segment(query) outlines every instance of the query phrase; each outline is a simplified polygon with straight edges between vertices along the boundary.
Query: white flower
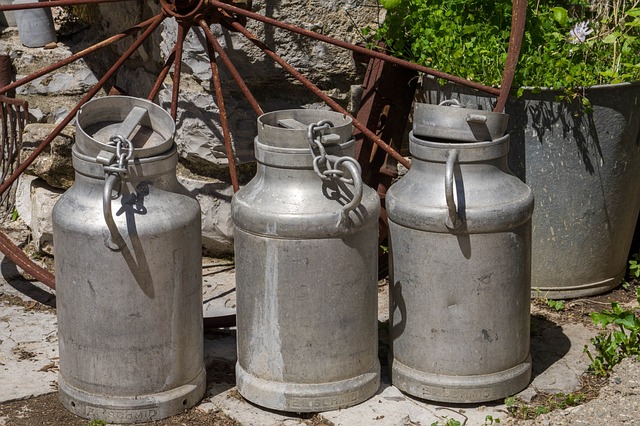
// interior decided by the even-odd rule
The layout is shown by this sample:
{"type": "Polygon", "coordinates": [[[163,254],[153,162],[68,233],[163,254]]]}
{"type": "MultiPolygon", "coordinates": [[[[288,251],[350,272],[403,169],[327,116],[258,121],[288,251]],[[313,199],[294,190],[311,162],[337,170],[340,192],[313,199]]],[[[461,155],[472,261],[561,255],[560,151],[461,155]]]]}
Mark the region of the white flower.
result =
{"type": "Polygon", "coordinates": [[[575,26],[570,32],[570,36],[569,41],[574,44],[581,43],[585,42],[587,36],[594,31],[588,27],[588,21],[584,21],[575,25],[575,26]]]}

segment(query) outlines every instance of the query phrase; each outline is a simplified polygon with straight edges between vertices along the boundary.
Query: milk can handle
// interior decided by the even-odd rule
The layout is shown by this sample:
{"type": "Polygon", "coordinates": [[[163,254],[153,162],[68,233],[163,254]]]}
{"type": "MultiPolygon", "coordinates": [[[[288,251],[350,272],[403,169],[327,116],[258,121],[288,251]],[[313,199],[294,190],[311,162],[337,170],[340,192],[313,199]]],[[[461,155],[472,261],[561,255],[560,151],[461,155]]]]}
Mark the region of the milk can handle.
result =
{"type": "Polygon", "coordinates": [[[116,183],[121,179],[116,173],[111,173],[106,176],[105,183],[103,190],[103,216],[110,234],[105,235],[105,245],[109,248],[116,250],[122,248],[124,245],[124,241],[121,236],[113,218],[111,203],[112,193],[116,183]]]}
{"type": "Polygon", "coordinates": [[[454,197],[454,175],[453,168],[458,159],[458,150],[453,149],[448,151],[445,172],[445,194],[449,219],[453,228],[455,228],[459,225],[458,221],[457,208],[454,197]]]}

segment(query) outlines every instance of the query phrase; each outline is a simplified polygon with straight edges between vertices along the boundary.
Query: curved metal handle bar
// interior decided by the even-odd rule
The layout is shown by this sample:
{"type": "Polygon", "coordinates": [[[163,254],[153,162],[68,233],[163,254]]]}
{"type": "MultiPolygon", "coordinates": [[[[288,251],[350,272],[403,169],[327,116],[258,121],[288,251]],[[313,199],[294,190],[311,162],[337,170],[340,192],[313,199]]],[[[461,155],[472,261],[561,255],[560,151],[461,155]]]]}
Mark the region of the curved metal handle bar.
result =
{"type": "Polygon", "coordinates": [[[465,106],[461,104],[459,100],[455,99],[446,99],[448,100],[444,100],[437,105],[442,106],[448,106],[456,108],[462,108],[465,106]]]}
{"type": "Polygon", "coordinates": [[[103,216],[106,224],[109,231],[110,235],[106,236],[105,245],[112,250],[122,249],[125,245],[124,240],[120,234],[114,219],[113,218],[111,205],[112,193],[116,183],[119,179],[119,177],[116,173],[112,173],[106,176],[103,192],[103,216]]]}
{"type": "MultiPolygon", "coordinates": [[[[459,223],[457,212],[457,208],[454,197],[454,174],[453,169],[458,159],[459,151],[454,149],[448,151],[448,155],[446,163],[445,174],[445,194],[448,211],[448,217],[451,222],[451,224],[454,229],[458,227],[459,223]]],[[[445,225],[449,225],[445,223],[445,225]]]]}

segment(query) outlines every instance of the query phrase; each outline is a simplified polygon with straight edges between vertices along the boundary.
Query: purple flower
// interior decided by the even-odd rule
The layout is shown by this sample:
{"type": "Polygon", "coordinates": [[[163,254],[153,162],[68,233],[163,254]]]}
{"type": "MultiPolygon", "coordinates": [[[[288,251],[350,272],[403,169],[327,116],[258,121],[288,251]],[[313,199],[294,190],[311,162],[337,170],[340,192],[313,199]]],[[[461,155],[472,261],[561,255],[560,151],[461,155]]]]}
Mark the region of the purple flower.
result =
{"type": "Polygon", "coordinates": [[[575,25],[575,26],[570,32],[570,37],[569,41],[574,44],[582,43],[586,41],[586,37],[594,31],[588,27],[588,21],[584,21],[575,25]]]}

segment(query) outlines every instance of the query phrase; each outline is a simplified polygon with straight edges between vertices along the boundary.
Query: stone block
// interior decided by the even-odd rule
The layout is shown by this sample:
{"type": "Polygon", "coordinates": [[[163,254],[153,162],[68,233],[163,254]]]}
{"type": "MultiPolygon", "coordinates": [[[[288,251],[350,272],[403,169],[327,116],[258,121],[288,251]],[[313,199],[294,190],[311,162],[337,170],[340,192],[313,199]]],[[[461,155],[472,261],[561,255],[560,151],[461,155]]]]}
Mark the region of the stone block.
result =
{"type": "Polygon", "coordinates": [[[53,254],[53,236],[52,217],[51,213],[55,204],[64,191],[50,186],[42,179],[34,176],[24,174],[19,178],[16,194],[16,208],[21,218],[31,230],[31,236],[33,244],[38,251],[49,254],[53,254]]]}
{"type": "MultiPolygon", "coordinates": [[[[68,189],[74,181],[74,170],[72,165],[71,152],[71,147],[75,139],[75,127],[71,126],[67,126],[63,132],[53,140],[50,144],[35,160],[27,169],[27,173],[40,177],[50,185],[55,188],[64,189],[68,189]]],[[[51,133],[54,129],[56,125],[35,123],[27,125],[23,133],[23,145],[21,153],[21,161],[23,162],[51,133]]]]}
{"type": "Polygon", "coordinates": [[[202,215],[202,233],[203,253],[208,256],[217,257],[225,257],[233,253],[233,238],[234,226],[231,217],[231,200],[233,193],[232,186],[224,182],[190,177],[179,176],[179,181],[200,203],[202,215]]]}

